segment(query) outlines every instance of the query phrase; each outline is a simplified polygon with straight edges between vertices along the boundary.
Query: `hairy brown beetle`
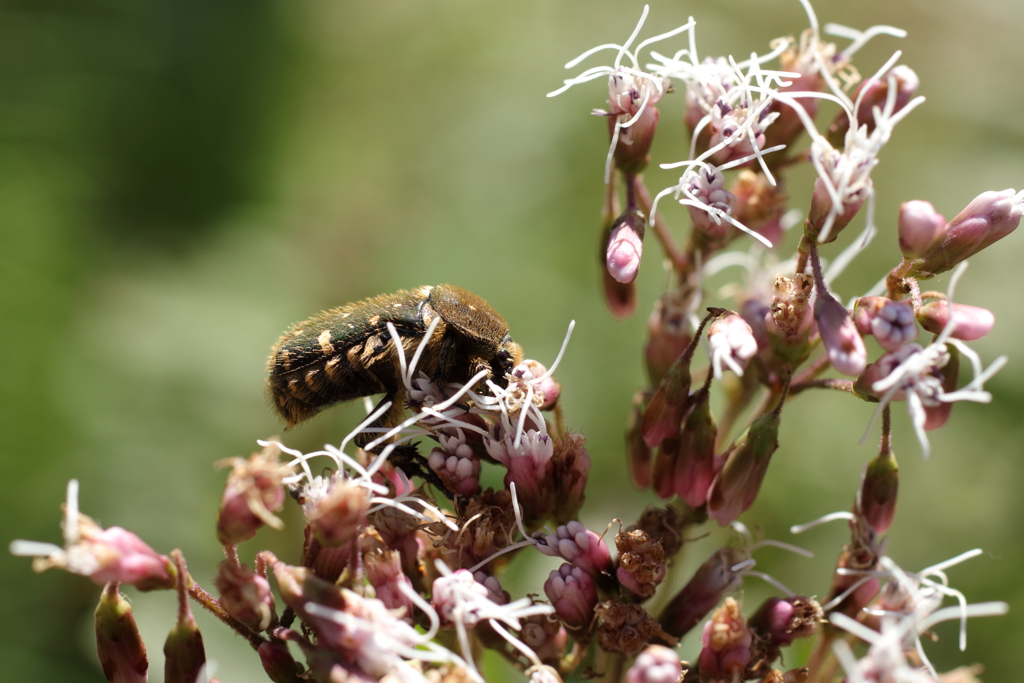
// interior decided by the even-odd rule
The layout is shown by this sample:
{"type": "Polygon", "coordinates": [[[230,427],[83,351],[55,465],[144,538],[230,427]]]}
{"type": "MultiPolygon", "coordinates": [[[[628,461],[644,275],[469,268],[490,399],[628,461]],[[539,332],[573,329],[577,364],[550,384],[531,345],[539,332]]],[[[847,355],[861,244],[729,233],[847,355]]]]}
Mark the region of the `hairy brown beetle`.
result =
{"type": "MultiPolygon", "coordinates": [[[[482,370],[487,372],[484,378],[504,387],[507,383],[506,374],[522,360],[522,350],[510,337],[506,321],[483,299],[455,285],[437,285],[383,295],[325,311],[292,326],[275,344],[268,361],[268,395],[276,411],[287,421],[288,428],[310,418],[328,406],[364,396],[384,394],[382,402],[391,401],[391,408],[370,426],[389,427],[397,424],[404,408],[406,389],[402,377],[400,354],[410,359],[436,318],[440,320],[424,347],[417,368],[437,383],[465,383],[482,370]],[[387,327],[390,322],[397,331],[403,348],[399,351],[387,327]]],[[[364,446],[376,435],[364,433],[355,438],[357,445],[364,446]]],[[[408,452],[394,460],[401,467],[410,456],[408,452]]]]}

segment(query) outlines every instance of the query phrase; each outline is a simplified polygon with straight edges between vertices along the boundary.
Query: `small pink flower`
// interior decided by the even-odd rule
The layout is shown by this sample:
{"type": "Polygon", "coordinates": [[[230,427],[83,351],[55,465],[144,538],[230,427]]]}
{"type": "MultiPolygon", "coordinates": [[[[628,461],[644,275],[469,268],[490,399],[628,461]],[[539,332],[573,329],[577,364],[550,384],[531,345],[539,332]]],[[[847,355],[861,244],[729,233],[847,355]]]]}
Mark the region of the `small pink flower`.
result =
{"type": "Polygon", "coordinates": [[[728,312],[711,323],[707,332],[712,365],[716,379],[721,379],[724,365],[738,376],[742,376],[745,368],[758,349],[758,345],[751,328],[744,319],[735,313],[728,312]]]}
{"type": "Polygon", "coordinates": [[[635,211],[624,214],[618,219],[612,227],[606,251],[606,267],[612,278],[621,283],[627,284],[634,281],[638,273],[642,256],[644,229],[644,218],[635,211]]]}
{"type": "Polygon", "coordinates": [[[730,596],[706,624],[702,636],[702,649],[698,659],[701,675],[705,680],[735,680],[740,679],[749,662],[752,637],[740,610],[740,604],[730,596]]]}
{"type": "Polygon", "coordinates": [[[667,647],[659,645],[649,645],[638,657],[626,674],[626,683],[677,683],[681,680],[683,673],[682,663],[675,651],[667,647]]]}
{"type": "Polygon", "coordinates": [[[78,512],[78,481],[73,479],[68,484],[63,526],[64,548],[52,544],[18,540],[9,544],[12,554],[22,556],[34,556],[33,569],[38,572],[51,568],[58,568],[88,577],[100,585],[114,582],[131,584],[142,590],[167,589],[174,587],[176,572],[169,558],[159,554],[134,534],[120,527],[111,527],[105,530],[90,518],[78,512]]]}
{"type": "Polygon", "coordinates": [[[249,459],[233,458],[217,463],[221,466],[231,465],[232,470],[228,477],[217,520],[218,538],[223,545],[236,545],[253,537],[262,526],[267,525],[277,529],[283,528],[283,522],[272,513],[282,508],[285,494],[281,479],[289,472],[279,462],[280,447],[275,441],[268,441],[261,452],[252,454],[249,459]]]}
{"type": "Polygon", "coordinates": [[[589,575],[578,567],[564,563],[558,570],[552,571],[544,585],[545,594],[555,609],[555,613],[568,628],[577,630],[586,628],[592,621],[597,603],[597,590],[593,581],[589,575]]]}
{"type": "Polygon", "coordinates": [[[578,521],[573,521],[558,527],[555,534],[538,534],[533,537],[538,542],[535,546],[543,555],[560,557],[579,568],[596,580],[601,574],[610,572],[612,568],[611,557],[608,547],[601,538],[578,521]]]}

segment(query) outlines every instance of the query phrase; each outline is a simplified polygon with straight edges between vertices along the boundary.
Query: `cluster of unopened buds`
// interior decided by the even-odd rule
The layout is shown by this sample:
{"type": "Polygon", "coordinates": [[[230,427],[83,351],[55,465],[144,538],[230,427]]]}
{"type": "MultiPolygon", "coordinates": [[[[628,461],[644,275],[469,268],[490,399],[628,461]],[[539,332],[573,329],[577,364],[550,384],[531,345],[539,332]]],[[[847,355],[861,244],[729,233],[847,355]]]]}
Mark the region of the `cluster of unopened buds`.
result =
{"type": "Polygon", "coordinates": [[[1024,213],[1024,191],[983,192],[949,222],[925,200],[903,203],[890,242],[899,247],[899,261],[873,291],[844,304],[832,283],[875,235],[873,169],[896,124],[921,104],[916,74],[895,55],[864,80],[851,60],[867,39],[904,33],[881,25],[862,31],[828,24],[822,32],[810,5],[803,1],[811,27],[743,60],[698,57],[694,22],[637,43],[648,9],[626,43],[594,47],[566,66],[570,69],[603,50],[615,55],[611,65],[588,68],[551,95],[591,80],[608,80],[608,147],[601,252],[606,302],[617,317],[632,314],[645,234],[655,234],[666,255],[670,285],[653,307],[645,352],[650,384],[637,392],[627,428],[626,455],[635,482],[673,504],[649,507],[635,524],[594,530],[578,521],[590,468],[584,436],[566,430],[554,368],[525,360],[500,381],[477,385],[445,384],[416,370],[419,352],[401,363],[409,418],[394,427],[375,426],[391,404],[378,406],[339,446],[305,454],[270,438],[250,459],[233,458],[216,527],[226,557],[208,593],[189,574],[180,551],[162,556],[124,528],[103,529],[78,511],[76,481],[68,485],[63,547],[21,540],[11,545],[14,554],[36,556],[35,569],[63,568],[105,585],[96,615],[97,647],[109,681],[146,681],[147,655],[120,585],[178,591],[178,616],[164,647],[167,682],[208,680],[208,666],[189,600],[208,610],[253,645],[271,681],[480,681],[479,652],[491,649],[534,681],[557,682],[573,675],[634,683],[701,681],[940,683],[921,641],[940,620],[959,620],[961,650],[968,617],[1003,614],[1005,603],[970,604],[947,580],[946,568],[980,553],[972,550],[916,573],[903,570],[886,554],[886,532],[894,521],[899,480],[891,435],[891,404],[905,402],[925,458],[931,452],[927,433],[946,424],[955,401],[988,402],[984,384],[1005,360],[985,366],[966,343],[987,335],[995,322],[989,310],[953,301],[955,285],[970,257],[1014,231],[1024,213]],[[780,424],[791,398],[813,389],[839,390],[874,405],[863,412],[868,436],[881,416],[880,452],[865,467],[850,510],[792,528],[797,534],[822,521],[845,520],[852,532],[837,561],[830,592],[821,599],[800,595],[755,568],[754,550],[770,545],[806,555],[798,546],[754,537],[738,519],[755,501],[778,443],[780,424]],[[682,169],[678,184],[652,194],[643,180],[662,106],[677,86],[684,90],[682,117],[692,137],[686,160],[661,166],[682,169]],[[692,530],[710,520],[733,530],[730,542],[710,554],[686,585],[653,614],[647,609],[692,530]],[[284,528],[276,514],[294,497],[306,519],[299,562],[287,565],[265,549],[244,564],[238,550],[263,527],[284,528]],[[818,173],[793,260],[779,261],[776,248],[799,218],[787,211],[786,173],[805,161],[818,173]],[[525,552],[557,557],[563,564],[533,582],[536,592],[514,601],[500,581],[525,552]],[[734,264],[749,274],[733,291],[736,309],[706,305],[705,279],[734,264]],[[735,595],[749,575],[766,580],[781,594],[748,611],[735,595]],[[669,197],[686,206],[692,227],[684,241],[670,229],[657,207],[669,197]],[[414,442],[429,446],[419,463],[419,486],[388,458],[414,442]],[[823,253],[859,215],[866,227],[828,262],[823,253]],[[798,639],[813,639],[808,661],[782,666],[782,650],[798,639]],[[685,34],[688,45],[670,56],[651,51],[649,64],[640,64],[641,51],[685,34]],[[675,648],[682,637],[701,626],[700,650],[681,660],[675,648]],[[822,100],[840,109],[823,134],[814,123],[822,100]],[[482,488],[482,469],[501,468],[502,487],[482,488]],[[923,290],[921,282],[951,272],[946,292],[923,290]],[[725,411],[714,417],[710,398],[719,386],[725,411]],[[710,362],[695,368],[704,338],[710,362]],[[824,41],[823,32],[850,42],[844,48],[824,41]],[[736,421],[753,405],[753,419],[744,427],[736,421]]]}

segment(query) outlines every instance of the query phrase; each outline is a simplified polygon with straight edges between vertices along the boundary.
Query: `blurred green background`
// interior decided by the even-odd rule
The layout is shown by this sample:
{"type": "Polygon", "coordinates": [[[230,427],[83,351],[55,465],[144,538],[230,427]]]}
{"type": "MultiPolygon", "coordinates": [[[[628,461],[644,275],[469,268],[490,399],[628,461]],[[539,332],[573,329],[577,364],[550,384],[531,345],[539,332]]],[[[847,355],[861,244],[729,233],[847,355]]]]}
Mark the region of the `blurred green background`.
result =
{"type": "MultiPolygon", "coordinates": [[[[0,357],[5,362],[0,387],[0,515],[4,537],[59,541],[59,508],[68,478],[80,479],[82,510],[107,525],[126,525],[162,552],[182,547],[197,580],[208,585],[221,555],[212,530],[224,476],[213,463],[255,449],[254,441],[282,429],[263,398],[264,359],[285,326],[320,309],[404,287],[453,281],[483,296],[504,315],[528,355],[550,363],[572,318],[577,330],[559,373],[569,425],[584,432],[594,464],[584,522],[601,529],[614,516],[630,522],[654,497],[627,484],[621,434],[633,391],[641,384],[645,317],[663,282],[656,243],[649,241],[634,318],[617,323],[604,311],[595,257],[606,138],[603,122],[587,114],[607,97],[601,80],[549,101],[543,95],[561,84],[563,63],[595,44],[626,39],[642,9],[641,2],[408,0],[386,2],[306,0],[7,0],[0,8],[0,357]]],[[[917,569],[980,545],[987,554],[949,572],[971,601],[1004,599],[1011,614],[970,624],[967,654],[957,652],[952,627],[927,649],[940,669],[980,660],[990,681],[1012,680],[1019,667],[1013,644],[1024,641],[1022,566],[1024,364],[1021,355],[1024,235],[1016,234],[973,260],[957,299],[993,309],[1000,325],[975,347],[987,361],[1009,352],[1010,364],[991,382],[992,406],[960,404],[923,463],[901,405],[894,411],[903,484],[888,553],[907,569],[917,569]]],[[[817,1],[819,19],[859,27],[887,23],[909,30],[908,39],[876,38],[856,59],[869,74],[897,48],[919,75],[928,101],[899,126],[874,175],[881,236],[835,287],[845,298],[864,291],[896,263],[895,214],[904,199],[928,199],[950,218],[980,192],[1024,185],[1023,3],[1006,0],[817,1]]],[[[787,409],[781,444],[757,504],[741,518],[774,538],[790,540],[789,526],[850,505],[860,469],[875,447],[857,445],[872,408],[845,395],[805,395],[787,409]]],[[[93,651],[90,615],[100,589],[83,578],[55,572],[34,576],[25,558],[0,558],[0,677],[7,681],[102,681],[93,651]]],[[[797,0],[725,0],[715,3],[660,2],[653,7],[645,37],[696,18],[698,47],[704,55],[764,53],[771,38],[798,33],[808,25],[797,0]]],[[[766,548],[758,565],[801,592],[824,594],[845,529],[838,523],[797,538],[817,553],[811,561],[766,548]]],[[[260,680],[258,664],[245,644],[201,617],[209,654],[223,683],[260,680]]],[[[162,680],[162,640],[173,619],[173,596],[131,594],[151,654],[152,681],[162,680]]],[[[334,411],[286,437],[303,450],[340,440],[358,416],[359,407],[334,411]]],[[[685,159],[681,93],[664,100],[655,161],[685,159]]],[[[295,559],[299,521],[292,516],[288,533],[264,533],[242,553],[264,546],[295,559]]],[[[681,583],[724,537],[694,542],[673,579],[681,583]]],[[[508,580],[513,593],[539,592],[548,565],[539,561],[528,577],[508,580]]],[[[811,178],[804,170],[790,177],[793,206],[807,206],[811,178]]],[[[751,608],[769,589],[751,578],[744,591],[751,608]]],[[[669,171],[649,172],[652,190],[675,182],[669,171]]],[[[682,209],[669,207],[665,213],[679,230],[687,224],[682,209]]],[[[697,657],[691,638],[682,656],[697,657]]]]}

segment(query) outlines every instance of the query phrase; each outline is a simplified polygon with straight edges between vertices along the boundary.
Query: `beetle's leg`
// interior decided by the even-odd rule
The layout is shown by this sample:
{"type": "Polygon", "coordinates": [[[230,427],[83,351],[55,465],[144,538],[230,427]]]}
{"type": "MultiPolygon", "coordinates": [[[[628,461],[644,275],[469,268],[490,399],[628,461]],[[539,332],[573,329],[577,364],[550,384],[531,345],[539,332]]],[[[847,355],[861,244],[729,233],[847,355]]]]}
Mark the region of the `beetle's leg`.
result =
{"type": "MultiPolygon", "coordinates": [[[[396,446],[389,455],[389,459],[393,465],[402,470],[409,479],[419,475],[423,480],[432,484],[450,499],[454,497],[435,472],[430,469],[426,458],[419,454],[414,444],[396,446]]],[[[373,410],[377,411],[387,400],[392,402],[391,407],[354,438],[355,445],[365,449],[366,445],[377,439],[390,428],[399,424],[404,410],[404,391],[396,391],[385,396],[373,410]],[[384,432],[368,430],[372,429],[384,429],[384,432]]],[[[379,455],[393,438],[376,446],[369,452],[379,455]]]]}

